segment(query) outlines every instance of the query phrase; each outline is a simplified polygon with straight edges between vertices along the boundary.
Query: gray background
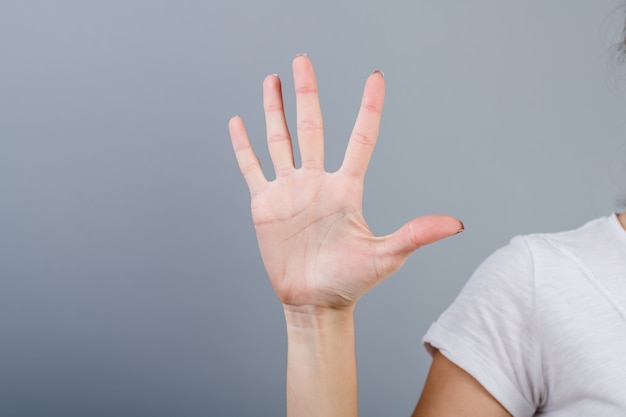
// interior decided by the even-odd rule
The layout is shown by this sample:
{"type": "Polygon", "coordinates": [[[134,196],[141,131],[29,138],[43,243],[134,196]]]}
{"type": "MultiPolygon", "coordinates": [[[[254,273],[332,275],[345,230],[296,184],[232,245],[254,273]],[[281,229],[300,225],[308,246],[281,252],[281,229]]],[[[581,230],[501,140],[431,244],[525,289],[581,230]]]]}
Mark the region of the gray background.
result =
{"type": "Polygon", "coordinates": [[[626,193],[624,69],[616,66],[613,44],[618,41],[625,14],[618,1],[520,0],[318,1],[48,1],[0,1],[0,415],[5,416],[223,416],[283,415],[286,342],[281,309],[262,269],[249,214],[249,197],[231,151],[226,126],[230,115],[242,114],[268,174],[271,170],[263,136],[261,81],[266,74],[278,72],[284,79],[289,121],[294,119],[290,66],[292,55],[307,51],[317,67],[327,130],[327,168],[337,169],[357,110],[363,82],[373,69],[385,70],[388,94],[380,139],[367,176],[364,206],[367,220],[376,233],[387,234],[415,215],[448,212],[466,221],[466,233],[417,252],[400,272],[364,298],[356,310],[361,416],[410,415],[421,389],[430,360],[419,344],[423,332],[452,299],[480,261],[515,234],[566,229],[617,210],[616,200],[626,193]]]}

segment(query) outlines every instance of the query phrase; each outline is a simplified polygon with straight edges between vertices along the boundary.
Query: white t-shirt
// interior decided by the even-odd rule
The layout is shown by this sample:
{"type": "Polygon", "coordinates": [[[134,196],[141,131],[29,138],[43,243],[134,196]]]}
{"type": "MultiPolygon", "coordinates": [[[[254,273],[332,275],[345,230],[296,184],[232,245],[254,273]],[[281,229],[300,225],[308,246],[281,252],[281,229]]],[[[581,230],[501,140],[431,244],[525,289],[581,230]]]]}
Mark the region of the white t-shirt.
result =
{"type": "Polygon", "coordinates": [[[455,301],[429,329],[423,340],[427,349],[433,354],[435,348],[475,378],[515,417],[539,415],[544,416],[626,416],[626,233],[615,214],[589,222],[577,230],[552,234],[538,234],[513,238],[509,245],[496,251],[478,268],[455,301]]]}

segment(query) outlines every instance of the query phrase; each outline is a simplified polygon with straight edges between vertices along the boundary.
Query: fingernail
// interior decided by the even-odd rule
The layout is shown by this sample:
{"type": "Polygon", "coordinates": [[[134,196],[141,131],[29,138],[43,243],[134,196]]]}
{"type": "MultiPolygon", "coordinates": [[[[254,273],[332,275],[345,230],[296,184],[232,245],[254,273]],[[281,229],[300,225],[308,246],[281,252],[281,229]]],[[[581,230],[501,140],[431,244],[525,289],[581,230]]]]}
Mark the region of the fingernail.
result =
{"type": "Polygon", "coordinates": [[[294,56],[298,57],[303,56],[305,57],[307,57],[309,56],[305,53],[299,53],[294,56]]]}
{"type": "Polygon", "coordinates": [[[376,70],[372,72],[374,73],[372,74],[380,74],[384,79],[384,72],[380,70],[376,70]]]}
{"type": "Polygon", "coordinates": [[[456,234],[458,234],[462,233],[465,229],[464,223],[463,222],[459,220],[460,226],[460,228],[456,234]]]}

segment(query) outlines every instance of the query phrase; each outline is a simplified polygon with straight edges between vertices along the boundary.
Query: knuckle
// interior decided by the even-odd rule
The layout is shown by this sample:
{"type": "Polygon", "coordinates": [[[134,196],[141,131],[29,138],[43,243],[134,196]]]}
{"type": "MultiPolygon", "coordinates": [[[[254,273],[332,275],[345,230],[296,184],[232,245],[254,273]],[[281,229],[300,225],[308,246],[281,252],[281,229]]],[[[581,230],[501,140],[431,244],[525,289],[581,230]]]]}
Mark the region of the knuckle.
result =
{"type": "Polygon", "coordinates": [[[307,170],[321,173],[324,169],[323,163],[318,159],[316,158],[303,158],[302,161],[302,167],[307,169],[307,170]]]}
{"type": "Polygon", "coordinates": [[[367,146],[374,146],[375,142],[375,138],[373,136],[366,132],[359,130],[352,132],[352,140],[359,144],[367,146]]]}
{"type": "Polygon", "coordinates": [[[285,177],[291,175],[295,172],[293,165],[285,165],[283,166],[277,166],[276,165],[275,170],[277,177],[285,177]]]}
{"type": "Polygon", "coordinates": [[[253,161],[249,161],[241,166],[241,172],[244,177],[246,177],[255,171],[258,167],[258,162],[253,161]]]}
{"type": "Polygon", "coordinates": [[[295,90],[296,94],[304,94],[302,95],[317,94],[318,90],[316,86],[312,85],[303,85],[302,86],[298,86],[295,90]]]}
{"type": "Polygon", "coordinates": [[[374,103],[370,102],[364,102],[361,104],[361,108],[369,112],[372,112],[376,114],[381,115],[382,113],[382,109],[374,103]]]}
{"type": "Polygon", "coordinates": [[[252,152],[252,149],[250,144],[243,141],[235,141],[237,142],[233,142],[233,147],[235,154],[243,154],[246,152],[252,152]]]}
{"type": "Polygon", "coordinates": [[[323,129],[323,124],[321,121],[307,119],[298,121],[297,129],[301,131],[318,131],[323,129]]]}
{"type": "Polygon", "coordinates": [[[272,133],[267,136],[267,140],[269,144],[284,142],[290,141],[290,139],[288,135],[284,133],[272,133]]]}
{"type": "Polygon", "coordinates": [[[408,226],[408,240],[411,246],[411,250],[414,250],[423,246],[424,246],[423,231],[416,225],[415,221],[411,221],[408,226]]]}
{"type": "Polygon", "coordinates": [[[283,103],[269,103],[265,104],[264,109],[266,113],[279,112],[283,112],[284,108],[282,104],[283,103]]]}

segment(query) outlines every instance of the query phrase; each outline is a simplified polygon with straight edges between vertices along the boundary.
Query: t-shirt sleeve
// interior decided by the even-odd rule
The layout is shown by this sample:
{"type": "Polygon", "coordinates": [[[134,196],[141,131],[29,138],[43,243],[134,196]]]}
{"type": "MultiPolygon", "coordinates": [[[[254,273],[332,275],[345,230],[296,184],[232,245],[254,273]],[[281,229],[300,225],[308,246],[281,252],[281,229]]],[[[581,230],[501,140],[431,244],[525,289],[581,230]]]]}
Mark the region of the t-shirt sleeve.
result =
{"type": "Polygon", "coordinates": [[[515,417],[533,416],[544,395],[540,344],[538,339],[535,312],[535,282],[533,257],[525,237],[516,237],[508,245],[495,252],[479,266],[455,301],[430,328],[423,339],[426,348],[432,354],[437,349],[446,357],[471,375],[515,417]]]}

